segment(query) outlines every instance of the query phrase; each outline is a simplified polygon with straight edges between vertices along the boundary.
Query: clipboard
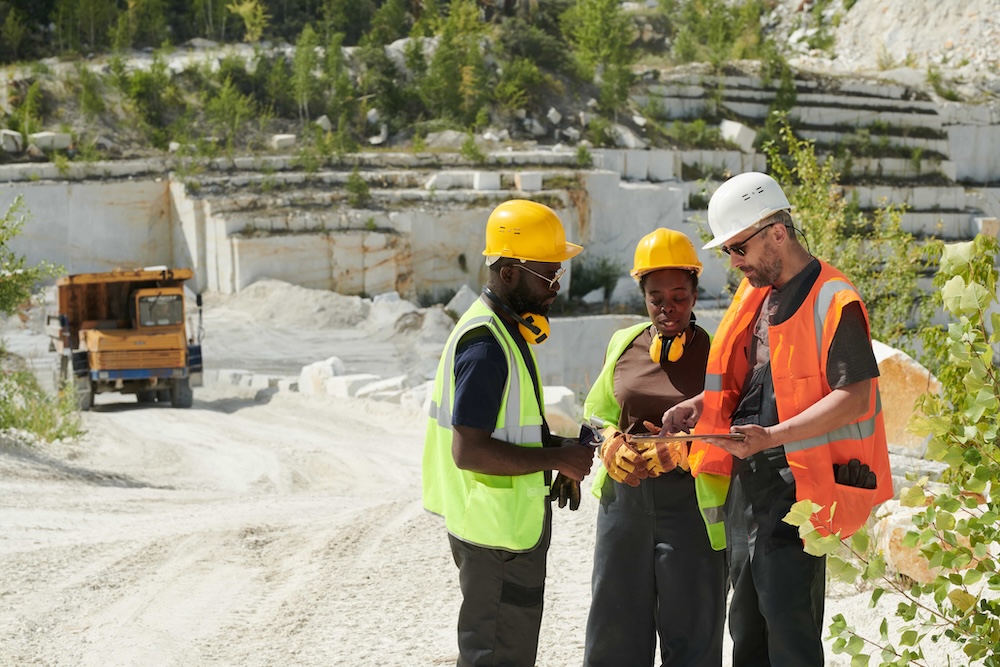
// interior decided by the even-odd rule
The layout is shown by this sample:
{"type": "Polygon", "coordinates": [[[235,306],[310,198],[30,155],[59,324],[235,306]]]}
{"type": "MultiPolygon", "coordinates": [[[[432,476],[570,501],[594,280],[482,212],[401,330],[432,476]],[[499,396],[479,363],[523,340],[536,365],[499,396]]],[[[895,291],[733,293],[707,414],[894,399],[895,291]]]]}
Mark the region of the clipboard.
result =
{"type": "Polygon", "coordinates": [[[715,439],[735,441],[744,441],[745,435],[741,433],[722,433],[720,434],[685,434],[663,435],[646,434],[630,436],[630,440],[640,443],[646,442],[651,443],[685,442],[694,440],[715,439]]]}

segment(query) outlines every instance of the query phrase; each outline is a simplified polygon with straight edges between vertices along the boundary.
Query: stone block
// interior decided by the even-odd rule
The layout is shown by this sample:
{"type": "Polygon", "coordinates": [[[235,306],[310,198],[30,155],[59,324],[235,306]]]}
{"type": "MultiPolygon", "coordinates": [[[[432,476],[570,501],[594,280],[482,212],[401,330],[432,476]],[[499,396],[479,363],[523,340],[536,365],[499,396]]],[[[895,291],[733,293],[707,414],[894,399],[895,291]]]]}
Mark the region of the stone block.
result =
{"type": "Polygon", "coordinates": [[[29,142],[44,150],[63,150],[68,149],[72,142],[72,136],[67,133],[43,132],[29,134],[29,142]]]}
{"type": "Polygon", "coordinates": [[[386,393],[395,393],[397,396],[395,402],[399,402],[398,395],[407,389],[409,380],[407,375],[401,375],[370,382],[359,388],[354,395],[358,398],[374,397],[380,395],[384,397],[386,393]]]}
{"type": "Polygon", "coordinates": [[[477,190],[492,191],[496,191],[501,189],[501,180],[499,172],[485,171],[478,171],[474,173],[473,182],[473,189],[477,190]]]}
{"type": "Polygon", "coordinates": [[[430,177],[424,185],[424,189],[429,190],[467,189],[474,188],[474,172],[468,171],[444,171],[436,173],[430,177]]]}
{"type": "Polygon", "coordinates": [[[315,123],[322,131],[327,132],[331,131],[333,128],[333,124],[325,114],[316,119],[315,123]]]}
{"type": "Polygon", "coordinates": [[[270,139],[270,145],[273,150],[287,150],[295,146],[297,136],[293,134],[274,134],[270,139]]]}
{"type": "Polygon", "coordinates": [[[624,179],[631,181],[646,181],[648,177],[649,153],[644,150],[624,150],[625,164],[624,179]]]}
{"type": "Polygon", "coordinates": [[[525,172],[519,171],[514,174],[515,189],[525,192],[535,192],[541,190],[543,185],[543,176],[542,172],[525,172]]]}
{"type": "Polygon", "coordinates": [[[995,238],[1000,238],[1000,219],[993,217],[976,217],[974,220],[975,228],[978,233],[987,236],[991,236],[995,238]]]}
{"type": "Polygon", "coordinates": [[[554,125],[558,125],[562,119],[562,114],[558,110],[551,106],[546,115],[547,119],[554,125]]]}
{"type": "Polygon", "coordinates": [[[283,378],[278,380],[277,386],[278,392],[298,392],[298,380],[291,378],[283,378]]]}
{"type": "Polygon", "coordinates": [[[299,392],[307,394],[321,394],[326,392],[325,385],[326,381],[331,378],[344,375],[345,369],[343,362],[337,357],[331,357],[325,360],[312,363],[302,368],[299,378],[299,392]]]}
{"type": "Polygon", "coordinates": [[[380,380],[380,376],[371,374],[351,374],[331,377],[326,379],[324,383],[324,393],[331,396],[343,398],[346,397],[354,397],[361,388],[371,384],[380,380]]]}
{"type": "Polygon", "coordinates": [[[745,153],[752,153],[754,150],[754,143],[756,136],[756,132],[742,123],[723,119],[720,124],[720,131],[722,138],[735,144],[745,153]]]}
{"type": "Polygon", "coordinates": [[[926,444],[923,438],[907,432],[906,426],[912,416],[916,412],[915,405],[919,397],[928,392],[935,393],[940,391],[940,384],[926,369],[904,352],[874,340],[872,344],[880,374],[879,383],[887,441],[891,445],[903,448],[918,457],[923,455],[926,444]]]}
{"type": "Polygon", "coordinates": [[[470,288],[467,284],[463,284],[456,293],[454,297],[445,305],[445,309],[460,316],[478,299],[478,294],[470,288]]]}
{"type": "Polygon", "coordinates": [[[23,149],[23,138],[20,132],[4,129],[0,129],[0,150],[9,153],[20,153],[23,149]]]}
{"type": "Polygon", "coordinates": [[[647,179],[652,182],[661,182],[673,180],[675,178],[674,163],[674,152],[665,150],[652,150],[648,152],[648,158],[647,179]]]}

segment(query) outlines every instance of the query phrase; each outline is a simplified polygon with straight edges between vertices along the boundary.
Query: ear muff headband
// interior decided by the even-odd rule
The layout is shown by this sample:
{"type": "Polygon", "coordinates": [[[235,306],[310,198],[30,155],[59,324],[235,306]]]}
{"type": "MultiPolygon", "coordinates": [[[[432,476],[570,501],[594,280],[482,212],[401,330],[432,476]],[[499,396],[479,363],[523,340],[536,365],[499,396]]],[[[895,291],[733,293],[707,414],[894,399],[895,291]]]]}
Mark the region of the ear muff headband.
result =
{"type": "Polygon", "coordinates": [[[654,333],[653,339],[649,349],[650,357],[655,364],[661,364],[664,357],[671,362],[676,362],[682,357],[686,343],[686,330],[677,336],[670,338],[666,338],[660,333],[654,333]],[[666,345],[663,344],[665,339],[666,345]]]}
{"type": "Polygon", "coordinates": [[[526,341],[531,344],[539,344],[548,339],[550,332],[550,326],[548,320],[545,316],[534,313],[517,314],[511,307],[492,292],[489,287],[483,287],[483,294],[502,310],[517,322],[519,331],[526,341]]]}

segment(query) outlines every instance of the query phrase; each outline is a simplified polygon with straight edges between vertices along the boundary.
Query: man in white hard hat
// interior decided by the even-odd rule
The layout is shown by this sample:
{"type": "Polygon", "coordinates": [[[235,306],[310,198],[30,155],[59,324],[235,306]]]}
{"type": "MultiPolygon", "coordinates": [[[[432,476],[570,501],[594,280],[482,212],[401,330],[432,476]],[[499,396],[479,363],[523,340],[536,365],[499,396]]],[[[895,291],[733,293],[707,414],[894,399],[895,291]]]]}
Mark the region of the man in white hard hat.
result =
{"type": "Polygon", "coordinates": [[[699,503],[714,548],[727,548],[733,594],[729,615],[736,667],[776,666],[797,667],[823,665],[822,627],[825,591],[825,559],[805,554],[796,528],[781,521],[795,501],[808,499],[823,507],[812,518],[820,533],[848,537],[865,522],[874,506],[892,497],[892,486],[878,386],[878,369],[871,346],[867,312],[855,287],[837,269],[814,257],[801,245],[790,214],[791,206],[780,186],[768,175],[752,172],[735,176],[720,187],[709,202],[708,217],[714,237],[705,248],[720,247],[744,278],[714,337],[706,372],[705,392],[666,411],[663,432],[695,431],[689,460],[698,490],[699,503]]]}
{"type": "Polygon", "coordinates": [[[547,313],[560,288],[561,265],[584,249],[566,241],[561,221],[551,208],[528,200],[509,200],[498,205],[487,220],[485,257],[490,273],[482,296],[461,317],[445,345],[434,384],[424,449],[422,475],[424,508],[444,517],[463,598],[458,621],[458,666],[489,665],[534,665],[543,607],[544,584],[551,523],[550,494],[574,510],[579,506],[579,482],[591,469],[595,449],[550,434],[545,419],[540,375],[530,346],[548,339],[547,313]],[[559,471],[553,483],[550,471],[559,471]]]}

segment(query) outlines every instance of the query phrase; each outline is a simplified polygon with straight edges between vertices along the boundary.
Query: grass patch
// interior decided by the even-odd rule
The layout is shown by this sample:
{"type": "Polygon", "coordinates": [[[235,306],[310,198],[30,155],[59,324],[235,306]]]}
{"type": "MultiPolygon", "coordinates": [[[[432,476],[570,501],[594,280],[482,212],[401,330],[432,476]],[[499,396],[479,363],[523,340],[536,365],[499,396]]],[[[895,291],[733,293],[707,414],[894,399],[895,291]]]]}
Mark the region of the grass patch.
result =
{"type": "Polygon", "coordinates": [[[79,414],[76,409],[76,397],[72,390],[60,392],[59,396],[52,396],[43,390],[32,372],[25,370],[5,371],[0,374],[0,429],[14,429],[28,432],[45,441],[76,438],[84,433],[79,414]]]}

